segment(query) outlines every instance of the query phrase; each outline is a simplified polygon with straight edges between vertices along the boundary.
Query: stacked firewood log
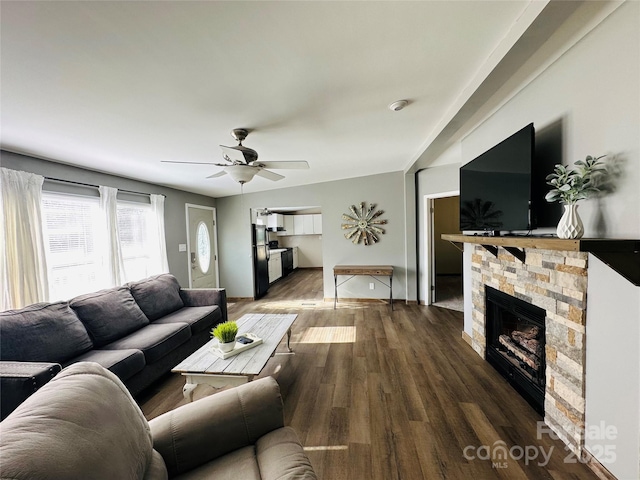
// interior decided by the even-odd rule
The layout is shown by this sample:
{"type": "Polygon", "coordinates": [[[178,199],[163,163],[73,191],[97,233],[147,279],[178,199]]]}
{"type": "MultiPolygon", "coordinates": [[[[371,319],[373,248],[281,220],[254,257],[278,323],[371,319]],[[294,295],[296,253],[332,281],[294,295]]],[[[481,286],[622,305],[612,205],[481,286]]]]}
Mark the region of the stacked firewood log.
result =
{"type": "Polygon", "coordinates": [[[512,331],[510,336],[504,334],[499,336],[499,342],[510,352],[517,358],[534,370],[539,370],[542,353],[542,346],[540,340],[541,332],[539,326],[532,326],[523,331],[517,330],[512,331]]]}

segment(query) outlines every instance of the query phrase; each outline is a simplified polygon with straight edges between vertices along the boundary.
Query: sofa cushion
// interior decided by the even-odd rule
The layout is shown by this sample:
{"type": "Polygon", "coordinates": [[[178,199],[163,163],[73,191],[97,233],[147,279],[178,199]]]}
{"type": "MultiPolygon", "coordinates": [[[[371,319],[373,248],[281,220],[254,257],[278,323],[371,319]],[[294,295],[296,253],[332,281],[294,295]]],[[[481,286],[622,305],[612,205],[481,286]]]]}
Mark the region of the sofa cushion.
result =
{"type": "Polygon", "coordinates": [[[183,307],[184,305],[180,293],[180,286],[176,278],[170,274],[163,274],[151,277],[140,281],[128,283],[128,286],[137,303],[150,321],[156,320],[183,307]]]}
{"type": "Polygon", "coordinates": [[[2,434],[0,438],[0,457],[2,461],[2,478],[21,479],[142,479],[152,458],[152,440],[146,419],[126,388],[114,374],[93,363],[77,363],[64,370],[23,403],[2,422],[2,434]]]}
{"type": "Polygon", "coordinates": [[[0,312],[0,360],[6,360],[62,363],[91,349],[93,345],[86,328],[66,301],[56,303],[42,303],[31,305],[22,309],[0,312]]]}
{"type": "Polygon", "coordinates": [[[173,323],[189,323],[193,335],[204,330],[210,329],[216,324],[221,322],[221,312],[219,306],[208,306],[206,307],[185,307],[175,312],[171,313],[160,319],[154,322],[154,324],[173,323]]]}
{"type": "Polygon", "coordinates": [[[309,460],[304,451],[294,430],[289,427],[284,427],[272,431],[261,437],[256,442],[255,449],[259,468],[263,478],[294,478],[315,479],[316,477],[309,460]]]}
{"type": "Polygon", "coordinates": [[[88,331],[96,347],[100,347],[124,336],[148,324],[149,321],[135,301],[127,287],[116,287],[76,297],[69,302],[88,331]]]}
{"type": "MultiPolygon", "coordinates": [[[[235,450],[227,454],[176,477],[171,477],[181,480],[197,480],[204,479],[227,480],[260,480],[264,478],[280,478],[262,476],[257,463],[254,447],[253,445],[235,450]]],[[[289,477],[292,478],[305,478],[303,477],[289,477]]]]}
{"type": "Polygon", "coordinates": [[[73,358],[69,363],[84,362],[92,362],[97,363],[106,368],[115,374],[123,381],[125,381],[137,373],[143,370],[145,366],[145,357],[141,350],[135,349],[125,349],[121,350],[92,350],[78,357],[73,358]]]}
{"type": "Polygon", "coordinates": [[[168,474],[164,460],[162,456],[156,450],[152,450],[152,457],[150,462],[145,473],[143,480],[168,480],[168,474]]]}
{"type": "Polygon", "coordinates": [[[109,350],[138,349],[144,353],[146,363],[151,364],[163,357],[188,340],[191,336],[189,325],[185,323],[159,324],[153,323],[123,338],[104,346],[103,349],[109,350]]]}

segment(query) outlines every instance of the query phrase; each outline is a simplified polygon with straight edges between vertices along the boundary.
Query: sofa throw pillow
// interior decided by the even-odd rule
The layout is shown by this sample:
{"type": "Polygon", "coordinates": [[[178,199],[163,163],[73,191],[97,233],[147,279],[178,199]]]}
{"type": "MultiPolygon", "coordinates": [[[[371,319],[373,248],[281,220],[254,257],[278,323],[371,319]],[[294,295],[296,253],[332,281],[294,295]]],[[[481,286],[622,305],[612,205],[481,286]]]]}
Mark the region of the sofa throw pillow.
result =
{"type": "Polygon", "coordinates": [[[87,329],[96,347],[105,345],[143,327],[149,323],[148,319],[136,303],[128,288],[122,286],[76,297],[69,303],[87,329]]]}
{"type": "Polygon", "coordinates": [[[87,331],[67,302],[59,302],[54,304],[41,303],[28,306],[22,309],[0,312],[0,359],[4,361],[21,361],[62,363],[93,348],[92,342],[87,331]]]}
{"type": "Polygon", "coordinates": [[[131,292],[137,303],[150,321],[154,321],[183,307],[184,305],[180,295],[180,286],[176,278],[170,274],[162,274],[128,284],[131,292]]]}

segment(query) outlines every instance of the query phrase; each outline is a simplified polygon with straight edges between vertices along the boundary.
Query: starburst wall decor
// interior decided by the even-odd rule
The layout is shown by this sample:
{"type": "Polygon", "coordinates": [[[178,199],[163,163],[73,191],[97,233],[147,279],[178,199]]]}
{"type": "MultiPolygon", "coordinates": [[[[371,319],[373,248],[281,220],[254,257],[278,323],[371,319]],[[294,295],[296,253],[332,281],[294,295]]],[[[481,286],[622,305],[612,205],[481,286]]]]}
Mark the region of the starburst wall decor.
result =
{"type": "Polygon", "coordinates": [[[344,235],[346,239],[351,239],[355,245],[363,241],[364,245],[371,245],[379,241],[379,236],[385,233],[384,229],[378,226],[383,225],[388,221],[377,218],[385,212],[382,210],[375,210],[377,204],[372,204],[367,208],[365,202],[361,202],[358,209],[355,205],[349,206],[350,214],[342,214],[342,220],[346,222],[341,225],[342,230],[350,230],[344,235]]]}

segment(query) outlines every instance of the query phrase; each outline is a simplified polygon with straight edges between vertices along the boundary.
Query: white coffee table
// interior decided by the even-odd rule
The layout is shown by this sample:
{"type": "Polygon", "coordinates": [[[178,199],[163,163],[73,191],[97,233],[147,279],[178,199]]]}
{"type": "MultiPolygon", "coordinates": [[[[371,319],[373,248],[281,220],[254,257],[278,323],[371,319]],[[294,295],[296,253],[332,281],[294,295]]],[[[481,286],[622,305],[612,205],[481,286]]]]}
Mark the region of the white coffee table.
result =
{"type": "Polygon", "coordinates": [[[248,382],[261,372],[286,334],[288,351],[292,351],[289,345],[291,333],[291,327],[298,314],[254,314],[244,314],[237,322],[239,329],[239,333],[253,333],[263,339],[263,343],[229,358],[224,360],[216,356],[210,349],[217,346],[217,340],[211,340],[171,370],[186,376],[186,382],[183,388],[183,394],[188,401],[193,401],[193,391],[198,384],[205,384],[218,388],[226,386],[237,386],[248,382]]]}

